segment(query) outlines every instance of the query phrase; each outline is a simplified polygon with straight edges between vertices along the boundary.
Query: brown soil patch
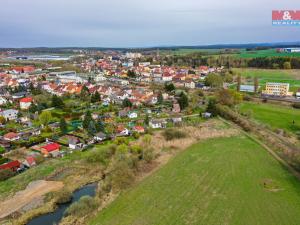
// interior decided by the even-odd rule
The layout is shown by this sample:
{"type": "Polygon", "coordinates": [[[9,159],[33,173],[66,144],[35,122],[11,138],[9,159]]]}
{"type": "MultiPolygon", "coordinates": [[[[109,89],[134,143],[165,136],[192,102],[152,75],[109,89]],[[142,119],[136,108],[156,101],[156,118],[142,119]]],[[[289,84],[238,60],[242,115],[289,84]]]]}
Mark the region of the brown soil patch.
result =
{"type": "Polygon", "coordinates": [[[18,211],[25,207],[25,206],[33,204],[33,202],[38,201],[46,194],[50,192],[57,191],[63,187],[64,186],[62,182],[51,181],[39,180],[40,181],[35,181],[30,183],[26,188],[25,190],[18,192],[11,198],[1,203],[0,204],[0,218],[4,218],[8,216],[13,213],[18,211]]]}

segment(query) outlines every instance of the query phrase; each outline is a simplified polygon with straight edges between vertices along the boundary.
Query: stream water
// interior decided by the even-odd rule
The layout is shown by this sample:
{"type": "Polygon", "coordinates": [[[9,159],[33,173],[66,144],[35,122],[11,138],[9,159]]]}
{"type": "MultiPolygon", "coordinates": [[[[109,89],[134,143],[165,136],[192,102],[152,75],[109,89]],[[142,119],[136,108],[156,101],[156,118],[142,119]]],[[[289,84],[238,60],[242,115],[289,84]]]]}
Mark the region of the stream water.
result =
{"type": "Polygon", "coordinates": [[[50,225],[57,224],[60,222],[64,215],[64,213],[69,206],[73,203],[78,201],[82,196],[95,196],[95,195],[97,184],[89,184],[77,190],[72,194],[72,201],[64,204],[59,204],[56,210],[53,212],[36,217],[27,223],[27,225],[50,225]]]}

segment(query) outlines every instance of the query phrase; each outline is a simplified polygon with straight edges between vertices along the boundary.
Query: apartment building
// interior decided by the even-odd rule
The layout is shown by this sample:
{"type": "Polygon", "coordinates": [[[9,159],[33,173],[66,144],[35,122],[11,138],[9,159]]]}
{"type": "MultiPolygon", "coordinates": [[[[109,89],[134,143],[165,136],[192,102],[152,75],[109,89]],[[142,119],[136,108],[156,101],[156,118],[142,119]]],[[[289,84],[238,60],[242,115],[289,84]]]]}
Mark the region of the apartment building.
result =
{"type": "Polygon", "coordinates": [[[266,83],[266,88],[263,92],[262,90],[262,94],[268,95],[281,96],[292,96],[293,94],[293,92],[289,92],[289,83],[266,83]]]}

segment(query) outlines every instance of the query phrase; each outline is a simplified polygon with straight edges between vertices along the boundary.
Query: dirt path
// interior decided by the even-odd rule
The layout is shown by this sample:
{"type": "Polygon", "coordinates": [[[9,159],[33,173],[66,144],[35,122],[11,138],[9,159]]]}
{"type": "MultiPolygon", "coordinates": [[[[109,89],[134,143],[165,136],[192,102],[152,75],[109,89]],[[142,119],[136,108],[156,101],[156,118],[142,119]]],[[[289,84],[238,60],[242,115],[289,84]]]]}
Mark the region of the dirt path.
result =
{"type": "Polygon", "coordinates": [[[26,187],[26,189],[25,190],[18,192],[11,198],[5,201],[0,203],[0,218],[4,218],[28,205],[37,200],[38,200],[44,195],[48,193],[53,191],[57,191],[63,187],[63,183],[61,182],[40,180],[32,182],[26,187]]]}

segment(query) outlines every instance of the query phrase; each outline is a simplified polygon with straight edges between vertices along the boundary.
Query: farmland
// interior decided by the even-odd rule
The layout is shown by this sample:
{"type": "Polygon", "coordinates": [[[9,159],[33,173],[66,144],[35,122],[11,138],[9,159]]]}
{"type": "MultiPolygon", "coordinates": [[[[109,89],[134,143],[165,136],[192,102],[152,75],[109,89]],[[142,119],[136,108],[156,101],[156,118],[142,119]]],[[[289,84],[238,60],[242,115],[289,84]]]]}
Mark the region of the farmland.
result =
{"type": "Polygon", "coordinates": [[[268,50],[263,50],[251,51],[241,50],[241,53],[235,56],[242,58],[250,58],[267,57],[300,57],[300,53],[293,53],[277,52],[276,49],[266,49],[268,50]]]}
{"type": "Polygon", "coordinates": [[[300,195],[299,191],[300,183],[261,147],[251,140],[243,136],[237,136],[229,138],[210,139],[194,145],[178,155],[160,170],[147,178],[138,185],[121,194],[115,201],[90,222],[90,224],[201,224],[207,225],[214,224],[235,224],[248,225],[262,224],[266,225],[270,224],[300,224],[300,195]]]}
{"type": "Polygon", "coordinates": [[[277,128],[287,130],[285,131],[295,132],[300,130],[300,110],[285,106],[268,104],[262,103],[257,103],[245,102],[240,105],[240,111],[245,113],[246,112],[251,112],[252,117],[256,120],[262,123],[267,124],[273,128],[275,129],[277,128]],[[292,124],[294,120],[295,124],[292,124]]]}

